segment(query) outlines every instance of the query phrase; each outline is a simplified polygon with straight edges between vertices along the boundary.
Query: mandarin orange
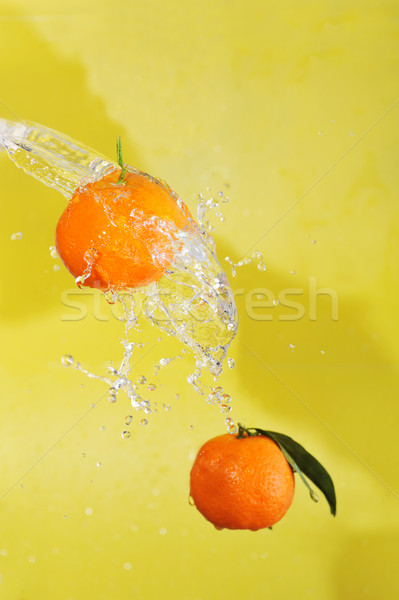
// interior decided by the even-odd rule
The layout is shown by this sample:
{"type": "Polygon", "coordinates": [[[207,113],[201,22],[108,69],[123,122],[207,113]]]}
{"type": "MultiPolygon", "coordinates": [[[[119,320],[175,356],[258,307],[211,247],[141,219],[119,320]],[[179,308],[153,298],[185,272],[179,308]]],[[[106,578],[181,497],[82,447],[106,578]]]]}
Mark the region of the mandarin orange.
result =
{"type": "Polygon", "coordinates": [[[56,230],[56,245],[58,253],[69,271],[85,285],[106,291],[140,287],[158,281],[171,262],[176,251],[176,243],[179,232],[194,231],[196,225],[187,207],[166,184],[144,173],[126,170],[123,175],[123,181],[119,181],[121,171],[116,169],[99,180],[77,189],[60,218],[56,230]]]}
{"type": "Polygon", "coordinates": [[[294,474],[278,445],[269,438],[261,435],[240,437],[230,434],[225,434],[214,438],[205,443],[199,451],[191,471],[190,480],[190,494],[196,507],[204,517],[218,528],[257,530],[272,526],[282,518],[292,503],[295,487],[294,474]]]}

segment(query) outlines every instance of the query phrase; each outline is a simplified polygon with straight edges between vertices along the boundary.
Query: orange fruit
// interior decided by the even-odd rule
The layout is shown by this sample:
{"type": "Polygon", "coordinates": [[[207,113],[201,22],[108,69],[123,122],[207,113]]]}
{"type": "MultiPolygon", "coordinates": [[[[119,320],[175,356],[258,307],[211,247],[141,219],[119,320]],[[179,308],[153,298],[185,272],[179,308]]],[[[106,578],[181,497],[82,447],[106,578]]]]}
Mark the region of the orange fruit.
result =
{"type": "Polygon", "coordinates": [[[268,437],[258,435],[239,438],[235,435],[225,434],[214,438],[205,443],[199,451],[191,471],[190,480],[190,494],[196,507],[204,517],[218,528],[257,530],[272,526],[282,518],[290,506],[293,499],[295,484],[293,471],[277,444],[268,437]]]}
{"type": "Polygon", "coordinates": [[[158,280],[170,264],[176,251],[176,239],[179,231],[192,231],[196,226],[186,206],[166,184],[144,173],[127,171],[122,182],[118,182],[120,170],[114,170],[100,180],[77,189],[59,220],[56,230],[56,246],[61,259],[75,278],[80,276],[84,285],[104,290],[134,288],[147,285],[158,280]]]}

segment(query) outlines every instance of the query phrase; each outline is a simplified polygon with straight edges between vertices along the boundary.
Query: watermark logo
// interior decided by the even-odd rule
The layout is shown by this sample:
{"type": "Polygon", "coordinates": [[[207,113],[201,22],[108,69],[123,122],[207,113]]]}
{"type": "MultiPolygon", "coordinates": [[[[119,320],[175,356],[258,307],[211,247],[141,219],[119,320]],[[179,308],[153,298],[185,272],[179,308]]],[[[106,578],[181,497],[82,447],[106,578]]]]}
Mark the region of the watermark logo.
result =
{"type": "MultiPolygon", "coordinates": [[[[308,284],[305,288],[295,287],[284,288],[276,293],[267,288],[237,288],[232,290],[234,298],[242,304],[245,315],[253,321],[265,322],[272,321],[289,322],[298,321],[306,318],[310,321],[317,321],[318,310],[323,302],[323,316],[328,310],[328,317],[333,321],[338,321],[338,294],[335,289],[328,287],[317,287],[316,277],[310,275],[308,284]]],[[[62,291],[61,296],[62,311],[61,320],[65,322],[71,322],[82,321],[90,315],[96,320],[102,322],[107,322],[113,319],[124,320],[123,305],[119,302],[112,304],[107,303],[102,293],[98,290],[87,288],[81,289],[74,287],[62,291]]],[[[185,303],[189,314],[193,319],[200,320],[196,309],[191,310],[186,296],[180,300],[185,303]]],[[[143,309],[141,304],[137,303],[135,310],[137,317],[143,309]]],[[[160,295],[161,299],[171,295],[165,293],[160,295]]],[[[127,297],[128,293],[122,293],[121,298],[127,297]]]]}

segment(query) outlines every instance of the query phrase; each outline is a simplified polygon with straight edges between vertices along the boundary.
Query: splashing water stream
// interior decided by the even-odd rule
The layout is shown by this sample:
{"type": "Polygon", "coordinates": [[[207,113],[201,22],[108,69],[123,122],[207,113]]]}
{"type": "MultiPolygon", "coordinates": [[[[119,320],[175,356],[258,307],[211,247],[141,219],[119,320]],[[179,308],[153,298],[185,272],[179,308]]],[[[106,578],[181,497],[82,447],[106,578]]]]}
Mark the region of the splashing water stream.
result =
{"type": "MultiPolygon", "coordinates": [[[[140,306],[145,317],[162,331],[177,338],[194,353],[197,368],[187,379],[200,394],[204,394],[204,386],[200,380],[202,368],[207,369],[216,378],[221,374],[224,360],[238,327],[238,316],[232,292],[226,276],[216,257],[215,243],[209,233],[212,229],[207,218],[207,211],[218,208],[220,202],[229,201],[220,191],[219,198],[207,200],[200,194],[197,212],[198,224],[188,231],[180,231],[170,223],[154,217],[159,233],[168,237],[173,253],[173,261],[168,261],[159,253],[154,253],[152,257],[154,264],[162,265],[163,275],[158,281],[144,288],[132,289],[122,295],[114,288],[105,294],[109,302],[120,302],[123,307],[125,328],[123,340],[124,355],[119,369],[110,366],[108,376],[102,376],[91,373],[68,355],[62,359],[64,366],[72,366],[88,376],[104,381],[110,387],[109,400],[115,401],[120,390],[125,389],[134,408],[143,410],[148,414],[152,411],[150,401],[141,397],[139,386],[130,379],[131,361],[134,352],[139,345],[131,339],[132,330],[138,327],[138,307],[140,306]]],[[[46,185],[57,190],[69,200],[78,188],[99,180],[119,167],[116,163],[60,133],[36,124],[27,122],[15,123],[0,118],[0,150],[4,148],[13,162],[19,167],[46,185]]],[[[230,406],[220,388],[211,388],[206,402],[220,404],[222,412],[229,412],[230,406]]],[[[80,287],[90,275],[97,251],[93,247],[85,254],[86,270],[75,279],[80,287]]],[[[154,181],[158,181],[131,167],[125,166],[129,172],[143,175],[154,181]]],[[[180,208],[183,204],[176,194],[170,192],[180,208]]],[[[180,356],[163,359],[165,366],[180,356]]],[[[215,215],[223,221],[223,216],[219,210],[215,215]]],[[[110,221],[114,215],[108,214],[110,221]]],[[[230,418],[228,425],[233,426],[230,418]]]]}

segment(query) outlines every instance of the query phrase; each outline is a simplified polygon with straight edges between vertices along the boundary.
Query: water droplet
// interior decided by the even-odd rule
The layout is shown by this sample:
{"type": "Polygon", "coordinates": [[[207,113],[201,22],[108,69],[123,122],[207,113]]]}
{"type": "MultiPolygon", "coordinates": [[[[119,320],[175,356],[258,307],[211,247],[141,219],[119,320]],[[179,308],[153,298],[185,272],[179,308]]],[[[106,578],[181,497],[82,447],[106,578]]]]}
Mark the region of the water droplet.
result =
{"type": "Polygon", "coordinates": [[[233,369],[235,365],[235,362],[233,358],[228,358],[227,361],[228,367],[231,369],[233,369]]]}
{"type": "Polygon", "coordinates": [[[147,419],[143,419],[140,421],[140,425],[144,426],[148,425],[148,421],[147,419]]]}
{"type": "Polygon", "coordinates": [[[175,398],[177,401],[180,397],[180,394],[178,393],[175,394],[175,398]]]}
{"type": "Polygon", "coordinates": [[[53,270],[56,272],[60,270],[60,266],[57,264],[55,265],[53,265],[53,270]]]}
{"type": "Polygon", "coordinates": [[[117,400],[117,391],[114,389],[116,388],[111,387],[108,392],[108,399],[110,403],[115,403],[117,400]]]}
{"type": "Polygon", "coordinates": [[[279,300],[278,299],[274,299],[272,302],[273,305],[276,306],[279,304],[279,300]]]}
{"type": "Polygon", "coordinates": [[[254,251],[252,255],[252,259],[261,259],[263,258],[263,254],[261,252],[257,251],[254,251]]]}
{"type": "Polygon", "coordinates": [[[159,362],[159,363],[161,366],[165,366],[169,363],[171,359],[161,358],[159,362]]]}
{"type": "Polygon", "coordinates": [[[294,344],[289,344],[289,347],[291,351],[294,351],[296,347],[296,345],[294,344]]]}
{"type": "Polygon", "coordinates": [[[194,428],[194,425],[190,425],[189,428],[191,430],[195,429],[194,428]]]}
{"type": "Polygon", "coordinates": [[[230,417],[226,417],[225,422],[226,425],[231,425],[233,423],[233,419],[230,417]]]}
{"type": "Polygon", "coordinates": [[[88,516],[92,516],[94,511],[93,512],[93,508],[89,507],[88,506],[85,510],[85,514],[88,516]]]}
{"type": "Polygon", "coordinates": [[[129,570],[131,570],[132,566],[130,562],[126,562],[123,564],[123,568],[128,571],[129,570]]]}
{"type": "Polygon", "coordinates": [[[316,240],[312,239],[312,242],[310,243],[315,244],[317,243],[316,240]]]}
{"type": "Polygon", "coordinates": [[[221,404],[221,412],[223,413],[230,412],[231,410],[231,406],[230,406],[226,404],[221,404]]]}
{"type": "Polygon", "coordinates": [[[263,262],[259,262],[257,266],[257,269],[260,271],[264,271],[268,268],[266,266],[263,262]]]}
{"type": "Polygon", "coordinates": [[[230,402],[231,400],[231,396],[228,394],[224,394],[222,397],[222,399],[223,403],[227,403],[226,404],[230,402]]]}
{"type": "Polygon", "coordinates": [[[96,465],[98,467],[102,467],[103,466],[101,462],[97,462],[96,465]]]}
{"type": "Polygon", "coordinates": [[[106,427],[104,426],[100,426],[99,429],[101,431],[105,431],[106,427]]]}
{"type": "Polygon", "coordinates": [[[86,457],[86,453],[84,451],[82,454],[83,459],[84,458],[86,457]]]}
{"type": "Polygon", "coordinates": [[[290,273],[290,274],[295,275],[296,273],[296,271],[295,270],[291,270],[290,273]]]}
{"type": "Polygon", "coordinates": [[[160,529],[159,532],[160,535],[166,535],[167,531],[167,529],[163,527],[163,528],[160,529]]]}
{"type": "Polygon", "coordinates": [[[195,506],[195,503],[193,497],[190,495],[189,494],[188,501],[189,505],[191,506],[195,506]]]}
{"type": "Polygon", "coordinates": [[[147,381],[146,377],[143,375],[137,378],[137,383],[142,385],[146,383],[147,381]]]}
{"type": "Polygon", "coordinates": [[[207,403],[212,405],[214,404],[218,404],[219,402],[219,398],[217,394],[213,390],[208,396],[206,401],[207,403]]]}
{"type": "Polygon", "coordinates": [[[231,424],[228,428],[228,433],[233,434],[237,433],[237,427],[233,424],[231,424]]]}
{"type": "Polygon", "coordinates": [[[131,437],[131,432],[126,430],[121,433],[121,437],[124,439],[127,439],[131,437]]]}
{"type": "Polygon", "coordinates": [[[16,232],[11,235],[11,240],[18,240],[22,239],[23,235],[22,232],[16,232]]]}
{"type": "Polygon", "coordinates": [[[127,415],[124,420],[126,425],[130,425],[132,423],[133,417],[132,415],[127,415]]]}
{"type": "Polygon", "coordinates": [[[318,501],[319,503],[319,496],[312,490],[310,490],[310,496],[313,501],[317,503],[318,501]]]}
{"type": "Polygon", "coordinates": [[[55,246],[50,246],[49,249],[51,258],[56,259],[60,258],[59,257],[58,253],[55,246]]]}
{"type": "Polygon", "coordinates": [[[156,389],[156,385],[151,383],[149,383],[148,386],[148,390],[151,391],[155,391],[156,389]]]}
{"type": "Polygon", "coordinates": [[[326,352],[325,350],[321,350],[320,352],[323,356],[324,354],[325,356],[326,352]]]}
{"type": "Polygon", "coordinates": [[[169,412],[172,408],[171,406],[167,404],[163,404],[163,406],[165,410],[165,411],[169,412]]]}
{"type": "Polygon", "coordinates": [[[67,354],[61,357],[61,361],[64,367],[69,367],[74,364],[74,359],[71,355],[67,354]]]}
{"type": "Polygon", "coordinates": [[[227,329],[230,331],[232,331],[236,328],[235,327],[234,323],[230,323],[227,325],[227,329]]]}

